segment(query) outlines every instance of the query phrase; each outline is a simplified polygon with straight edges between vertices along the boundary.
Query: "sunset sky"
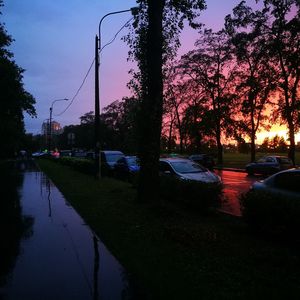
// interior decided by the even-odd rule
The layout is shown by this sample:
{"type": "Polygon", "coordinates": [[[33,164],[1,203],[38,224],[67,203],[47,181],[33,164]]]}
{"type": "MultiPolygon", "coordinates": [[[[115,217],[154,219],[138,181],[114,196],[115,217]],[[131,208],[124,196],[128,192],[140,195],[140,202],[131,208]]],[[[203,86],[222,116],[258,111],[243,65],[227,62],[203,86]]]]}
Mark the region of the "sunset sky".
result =
{"type": "MultiPolygon", "coordinates": [[[[38,117],[34,119],[25,116],[26,131],[35,134],[40,133],[43,121],[49,117],[49,111],[52,101],[63,98],[73,99],[94,59],[94,42],[100,19],[107,13],[127,9],[136,5],[135,0],[105,0],[66,0],[62,1],[54,0],[4,0],[4,6],[2,10],[1,22],[4,22],[8,32],[15,40],[10,49],[14,53],[17,64],[26,70],[24,77],[25,88],[35,97],[38,117]]],[[[128,46],[119,39],[127,33],[125,28],[115,41],[104,50],[101,56],[100,79],[100,90],[101,108],[122,97],[130,95],[126,85],[130,78],[127,72],[133,65],[127,62],[128,46]]],[[[70,101],[56,102],[53,108],[53,119],[59,122],[62,126],[79,123],[79,117],[85,113],[94,110],[94,66],[79,93],[68,110],[62,113],[70,101]]],[[[207,0],[207,10],[203,12],[200,21],[210,28],[218,31],[223,25],[225,15],[231,13],[233,7],[238,4],[240,0],[207,0]]],[[[103,23],[101,33],[102,46],[111,40],[119,29],[132,17],[129,12],[108,17],[103,23]]],[[[181,36],[182,46],[180,54],[192,49],[198,33],[191,30],[185,30],[181,36]]],[[[255,6],[255,0],[250,0],[246,2],[255,6]]]]}

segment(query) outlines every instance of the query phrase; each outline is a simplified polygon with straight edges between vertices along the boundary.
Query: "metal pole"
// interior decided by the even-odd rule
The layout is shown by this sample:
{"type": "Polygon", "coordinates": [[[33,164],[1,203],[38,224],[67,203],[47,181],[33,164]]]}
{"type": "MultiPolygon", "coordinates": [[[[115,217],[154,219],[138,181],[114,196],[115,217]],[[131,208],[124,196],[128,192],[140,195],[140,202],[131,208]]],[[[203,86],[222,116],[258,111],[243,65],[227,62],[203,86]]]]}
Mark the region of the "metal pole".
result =
{"type": "Polygon", "coordinates": [[[102,17],[99,23],[98,30],[99,35],[95,37],[95,177],[101,179],[101,153],[100,132],[100,92],[99,94],[100,78],[99,74],[100,58],[99,53],[101,50],[101,26],[102,22],[107,16],[131,11],[132,13],[136,13],[138,7],[134,7],[126,10],[117,11],[113,12],[107,14],[102,17]]]}
{"type": "Polygon", "coordinates": [[[53,108],[51,105],[50,110],[49,126],[49,135],[48,146],[48,150],[49,154],[51,153],[51,149],[52,135],[52,112],[53,108]]]}
{"type": "Polygon", "coordinates": [[[53,106],[55,102],[62,101],[67,101],[70,99],[66,98],[62,98],[64,99],[58,99],[53,101],[50,107],[50,116],[49,121],[50,125],[49,132],[49,140],[48,147],[49,149],[48,148],[49,153],[50,153],[52,145],[51,146],[52,142],[52,116],[53,106]]]}
{"type": "Polygon", "coordinates": [[[98,43],[99,40],[96,34],[95,41],[95,177],[97,178],[101,178],[100,157],[100,106],[99,87],[99,55],[98,48],[99,50],[98,43]]]}

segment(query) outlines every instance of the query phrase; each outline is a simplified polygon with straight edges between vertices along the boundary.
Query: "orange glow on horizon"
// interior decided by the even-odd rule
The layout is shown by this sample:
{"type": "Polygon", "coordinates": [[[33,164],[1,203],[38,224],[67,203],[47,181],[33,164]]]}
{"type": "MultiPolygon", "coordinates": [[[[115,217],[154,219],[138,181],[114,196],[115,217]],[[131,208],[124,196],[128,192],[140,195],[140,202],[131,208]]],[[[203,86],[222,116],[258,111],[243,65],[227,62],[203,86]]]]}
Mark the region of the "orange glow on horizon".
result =
{"type": "MultiPolygon", "coordinates": [[[[288,130],[285,126],[275,125],[269,130],[271,131],[262,131],[258,133],[257,134],[256,144],[261,144],[266,137],[269,137],[271,140],[274,136],[278,135],[280,137],[284,137],[285,141],[289,144],[288,137],[288,130]]],[[[300,142],[300,133],[297,133],[295,136],[295,141],[296,143],[300,142]]]]}

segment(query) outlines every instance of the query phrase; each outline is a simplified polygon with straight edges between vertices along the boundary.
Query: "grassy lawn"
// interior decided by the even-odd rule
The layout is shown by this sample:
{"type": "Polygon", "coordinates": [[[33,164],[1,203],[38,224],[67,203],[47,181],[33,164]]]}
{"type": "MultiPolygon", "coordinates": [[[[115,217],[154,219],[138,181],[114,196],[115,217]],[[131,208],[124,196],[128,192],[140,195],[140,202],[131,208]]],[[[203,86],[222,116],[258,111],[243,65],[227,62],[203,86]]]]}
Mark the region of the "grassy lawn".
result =
{"type": "MultiPolygon", "coordinates": [[[[136,202],[136,191],[126,183],[107,178],[97,181],[93,178],[47,160],[40,160],[38,163],[43,171],[47,173],[67,199],[99,236],[104,243],[136,280],[150,299],[297,299],[300,294],[300,255],[297,246],[289,245],[260,236],[254,235],[241,220],[217,214],[205,216],[196,211],[189,211],[177,206],[165,203],[160,207],[154,207],[136,202]]],[[[145,299],[144,295],[138,299],[145,299]]]]}

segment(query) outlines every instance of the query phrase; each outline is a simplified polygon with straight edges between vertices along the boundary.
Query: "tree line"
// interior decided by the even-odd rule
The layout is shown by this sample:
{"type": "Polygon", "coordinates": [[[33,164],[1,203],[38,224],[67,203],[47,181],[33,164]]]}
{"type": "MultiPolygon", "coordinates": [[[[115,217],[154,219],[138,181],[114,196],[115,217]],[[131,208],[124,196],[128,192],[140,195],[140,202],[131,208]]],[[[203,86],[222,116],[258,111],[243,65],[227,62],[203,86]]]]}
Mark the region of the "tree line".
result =
{"type": "MultiPolygon", "coordinates": [[[[137,151],[141,162],[139,189],[139,199],[149,200],[154,199],[158,182],[158,161],[160,153],[162,133],[170,148],[174,140],[178,140],[181,153],[187,147],[200,151],[205,144],[212,144],[216,146],[218,163],[223,163],[223,141],[230,139],[242,141],[249,137],[251,144],[251,160],[255,159],[255,143],[257,131],[267,129],[274,122],[287,125],[290,145],[288,151],[289,157],[295,162],[295,134],[299,131],[300,113],[299,81],[300,77],[300,32],[299,0],[258,0],[262,7],[258,9],[248,6],[246,1],[241,1],[225,19],[224,28],[216,33],[200,24],[200,14],[206,7],[205,0],[136,0],[139,8],[135,14],[129,33],[124,39],[130,45],[129,58],[137,63],[138,69],[131,70],[132,78],[128,85],[133,92],[133,101],[125,101],[121,103],[113,103],[103,115],[107,117],[106,121],[102,117],[102,127],[107,131],[110,127],[105,123],[108,119],[121,125],[116,139],[124,140],[124,145],[135,138],[137,151]],[[185,23],[199,31],[199,36],[193,49],[175,61],[180,42],[179,37],[185,23]],[[129,123],[134,119],[134,125],[128,130],[115,113],[116,104],[124,108],[129,123]],[[129,102],[135,107],[133,115],[129,113],[131,105],[127,106],[129,102]],[[130,137],[125,135],[133,133],[130,137]]],[[[34,98],[23,89],[22,80],[23,70],[16,66],[7,48],[12,41],[1,24],[1,68],[4,78],[9,74],[11,82],[1,81],[5,97],[1,109],[1,123],[12,133],[14,148],[19,134],[24,134],[23,111],[35,116],[34,98]]],[[[109,141],[113,144],[113,136],[103,133],[101,139],[103,146],[109,141]]],[[[81,126],[89,125],[83,118],[81,126]]]]}
{"type": "MultiPolygon", "coordinates": [[[[256,135],[261,130],[268,130],[272,124],[279,123],[288,127],[289,156],[294,162],[295,154],[295,134],[299,131],[300,117],[300,99],[299,95],[300,63],[299,49],[300,45],[299,2],[292,0],[288,1],[264,1],[261,9],[257,10],[246,5],[246,1],[241,1],[225,19],[224,29],[215,32],[192,22],[198,14],[190,15],[189,9],[184,12],[185,16],[190,16],[191,26],[197,28],[199,33],[194,49],[183,55],[179,60],[175,61],[176,53],[179,46],[178,33],[182,25],[178,23],[178,28],[170,33],[162,30],[164,43],[161,50],[162,87],[162,101],[158,106],[152,98],[147,104],[147,108],[143,106],[149,92],[146,53],[148,23],[149,5],[146,1],[140,1],[140,11],[135,24],[138,36],[132,33],[126,38],[132,48],[131,57],[139,62],[139,69],[131,71],[132,77],[129,85],[135,96],[116,101],[104,109],[101,119],[103,124],[114,130],[119,141],[128,141],[130,152],[138,152],[141,147],[138,143],[147,145],[147,149],[154,149],[147,144],[150,137],[154,136],[150,123],[159,127],[159,145],[163,144],[169,151],[178,143],[180,152],[188,151],[199,152],[216,146],[218,161],[221,165],[223,158],[223,141],[234,140],[239,144],[249,139],[251,146],[251,160],[255,160],[256,145],[256,135]],[[131,138],[125,136],[132,131],[131,138]],[[161,112],[151,111],[158,108],[161,112]],[[157,119],[160,114],[159,120],[154,121],[150,118],[157,119]]],[[[175,29],[180,7],[173,7],[174,3],[165,1],[163,11],[170,14],[162,17],[163,28],[169,28],[171,22],[175,29]]],[[[203,2],[193,1],[202,9],[203,2]]],[[[109,140],[108,136],[103,133],[102,140],[109,140]]]]}
{"type": "Polygon", "coordinates": [[[163,99],[163,133],[171,145],[174,138],[179,141],[180,153],[189,147],[199,152],[208,144],[216,144],[218,163],[222,164],[223,158],[223,140],[234,139],[239,143],[247,138],[251,143],[251,160],[255,161],[256,143],[256,135],[261,130],[268,130],[272,124],[278,123],[286,125],[288,130],[289,149],[288,155],[294,162],[295,158],[295,134],[299,131],[300,117],[300,98],[299,91],[300,69],[300,36],[299,1],[264,1],[262,10],[256,10],[246,5],[246,0],[242,2],[234,8],[231,15],[226,16],[224,28],[217,32],[201,27],[194,49],[185,54],[177,61],[166,65],[163,71],[164,80],[163,99]]]}
{"type": "MultiPolygon", "coordinates": [[[[256,147],[256,135],[261,130],[268,130],[272,124],[277,123],[287,126],[289,146],[287,150],[290,158],[295,161],[295,135],[298,131],[300,122],[299,108],[300,104],[299,91],[300,68],[299,47],[299,2],[291,1],[262,1],[263,5],[260,11],[250,7],[243,1],[233,9],[232,14],[226,16],[223,30],[215,32],[191,21],[191,26],[197,28],[199,33],[194,49],[183,55],[179,60],[175,61],[176,53],[179,46],[178,34],[181,24],[177,23],[178,28],[167,35],[162,29],[164,43],[161,50],[162,87],[162,101],[159,105],[154,103],[153,99],[143,106],[149,92],[146,54],[148,15],[149,5],[144,1],[140,1],[140,10],[136,22],[136,36],[131,32],[127,39],[132,49],[131,58],[139,62],[139,70],[131,70],[132,80],[128,83],[135,97],[116,101],[104,109],[101,119],[102,133],[102,147],[121,145],[127,152],[136,153],[140,151],[152,151],[154,143],[148,145],[149,138],[154,136],[152,123],[159,127],[159,146],[171,152],[178,143],[179,151],[200,152],[215,147],[217,153],[218,163],[222,164],[223,156],[223,143],[229,140],[235,140],[239,144],[250,141],[251,160],[255,161],[256,147]]],[[[162,17],[163,28],[168,28],[170,21],[175,27],[180,9],[167,0],[163,11],[171,14],[162,17]]],[[[204,3],[195,1],[200,9],[204,3]]],[[[193,21],[197,14],[189,16],[193,21]]],[[[82,125],[87,126],[86,122],[83,118],[82,125]]],[[[187,10],[184,14],[189,15],[187,10]]]]}

